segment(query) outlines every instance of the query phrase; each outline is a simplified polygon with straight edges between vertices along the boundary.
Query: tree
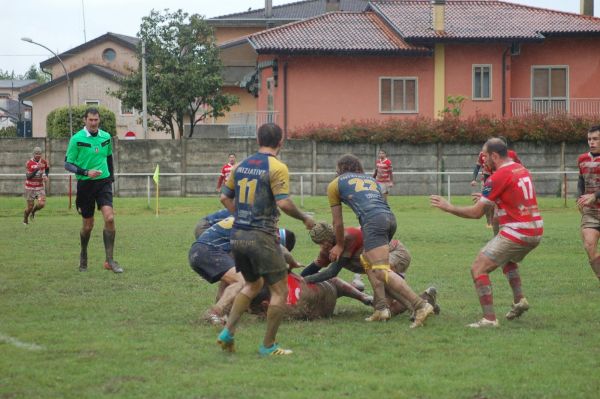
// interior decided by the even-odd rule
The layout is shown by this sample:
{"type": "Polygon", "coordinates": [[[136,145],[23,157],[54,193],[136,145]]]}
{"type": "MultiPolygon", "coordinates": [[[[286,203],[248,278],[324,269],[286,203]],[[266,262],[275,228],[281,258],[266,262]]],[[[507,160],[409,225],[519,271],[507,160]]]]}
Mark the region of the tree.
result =
{"type": "MultiPolygon", "coordinates": [[[[47,136],[51,138],[67,138],[71,136],[69,129],[69,111],[68,106],[56,108],[47,115],[46,128],[47,136]]],[[[100,116],[100,129],[104,130],[112,136],[116,136],[116,121],[115,114],[106,107],[97,106],[100,116]]],[[[85,113],[89,106],[87,105],[72,106],[73,134],[80,130],[83,126],[83,121],[85,113]]]]}
{"type": "Polygon", "coordinates": [[[22,76],[22,79],[33,79],[37,81],[37,82],[41,84],[45,83],[49,81],[49,76],[44,73],[34,64],[32,64],[29,68],[27,72],[22,76]]]}
{"type": "MultiPolygon", "coordinates": [[[[221,63],[219,53],[212,30],[199,14],[190,15],[180,10],[170,13],[168,9],[161,12],[152,10],[149,16],[143,18],[138,37],[145,42],[147,73],[147,104],[148,114],[154,117],[153,130],[164,130],[175,139],[175,126],[183,136],[186,115],[190,118],[191,126],[189,137],[193,135],[195,125],[206,118],[223,116],[238,100],[235,96],[222,93],[221,63]]],[[[112,94],[118,98],[127,106],[142,110],[141,41],[138,47],[138,57],[140,61],[140,68],[121,80],[121,88],[112,94]]]]}

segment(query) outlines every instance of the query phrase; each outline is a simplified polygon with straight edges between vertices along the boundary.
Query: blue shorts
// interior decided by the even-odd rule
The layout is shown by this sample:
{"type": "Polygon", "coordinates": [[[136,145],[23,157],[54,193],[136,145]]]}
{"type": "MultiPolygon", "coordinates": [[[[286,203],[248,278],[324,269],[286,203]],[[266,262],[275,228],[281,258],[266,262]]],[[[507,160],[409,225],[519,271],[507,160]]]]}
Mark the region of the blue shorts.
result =
{"type": "Polygon", "coordinates": [[[363,247],[365,252],[383,246],[387,246],[392,239],[397,227],[395,217],[393,213],[389,213],[380,213],[368,219],[361,227],[363,234],[363,247]]]}
{"type": "Polygon", "coordinates": [[[208,282],[212,284],[220,280],[227,271],[235,267],[234,261],[230,253],[224,251],[218,248],[202,243],[195,242],[192,246],[189,252],[189,262],[192,269],[208,282]]]}

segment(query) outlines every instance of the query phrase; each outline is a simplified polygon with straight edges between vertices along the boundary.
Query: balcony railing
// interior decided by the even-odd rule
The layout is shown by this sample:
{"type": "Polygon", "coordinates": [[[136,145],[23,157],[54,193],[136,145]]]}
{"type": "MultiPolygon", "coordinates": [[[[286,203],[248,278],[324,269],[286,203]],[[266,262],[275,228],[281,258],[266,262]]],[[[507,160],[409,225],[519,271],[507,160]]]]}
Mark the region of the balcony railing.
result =
{"type": "Polygon", "coordinates": [[[534,114],[549,114],[551,115],[566,114],[577,116],[600,116],[600,98],[582,98],[560,99],[555,98],[551,99],[523,98],[510,98],[512,116],[522,116],[534,114]]]}
{"type": "Polygon", "coordinates": [[[228,125],[228,129],[229,137],[234,138],[255,137],[257,128],[263,124],[268,123],[277,123],[278,117],[278,112],[268,111],[256,111],[258,112],[236,113],[229,113],[226,117],[226,121],[221,122],[228,125]]]}

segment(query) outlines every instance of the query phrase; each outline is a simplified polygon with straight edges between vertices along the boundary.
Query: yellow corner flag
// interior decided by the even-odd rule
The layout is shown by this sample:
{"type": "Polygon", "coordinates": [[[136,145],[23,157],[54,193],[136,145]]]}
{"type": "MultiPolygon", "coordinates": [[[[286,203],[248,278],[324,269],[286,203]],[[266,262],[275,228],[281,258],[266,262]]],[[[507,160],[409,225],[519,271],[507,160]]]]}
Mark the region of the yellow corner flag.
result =
{"type": "Polygon", "coordinates": [[[158,186],[159,182],[159,164],[157,164],[154,172],[153,179],[154,181],[158,186]]]}
{"type": "Polygon", "coordinates": [[[156,185],[156,217],[158,217],[159,213],[159,164],[157,164],[154,172],[153,179],[156,185]]]}

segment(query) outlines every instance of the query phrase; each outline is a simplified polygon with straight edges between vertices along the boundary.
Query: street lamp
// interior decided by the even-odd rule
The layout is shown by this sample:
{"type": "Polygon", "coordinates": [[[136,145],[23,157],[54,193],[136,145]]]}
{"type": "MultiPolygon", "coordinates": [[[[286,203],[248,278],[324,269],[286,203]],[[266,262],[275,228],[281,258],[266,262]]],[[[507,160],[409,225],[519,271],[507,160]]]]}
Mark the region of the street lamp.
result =
{"type": "Polygon", "coordinates": [[[66,78],[67,82],[68,96],[68,101],[69,123],[70,134],[72,137],[73,131],[71,99],[71,87],[70,82],[69,75],[66,68],[64,64],[58,55],[53,51],[49,48],[39,43],[34,41],[30,38],[24,36],[21,40],[37,45],[47,50],[55,56],[61,65],[65,73],[66,78]]]}
{"type": "MultiPolygon", "coordinates": [[[[21,40],[37,45],[47,50],[55,56],[60,63],[64,71],[66,78],[67,82],[68,96],[68,104],[69,122],[70,136],[74,135],[73,134],[72,107],[71,102],[71,87],[70,82],[69,75],[66,68],[64,64],[58,55],[53,51],[49,48],[39,43],[34,41],[30,38],[24,36],[21,40]]],[[[72,197],[71,193],[72,185],[72,176],[73,175],[69,174],[69,209],[73,208],[72,207],[72,197]]]]}

